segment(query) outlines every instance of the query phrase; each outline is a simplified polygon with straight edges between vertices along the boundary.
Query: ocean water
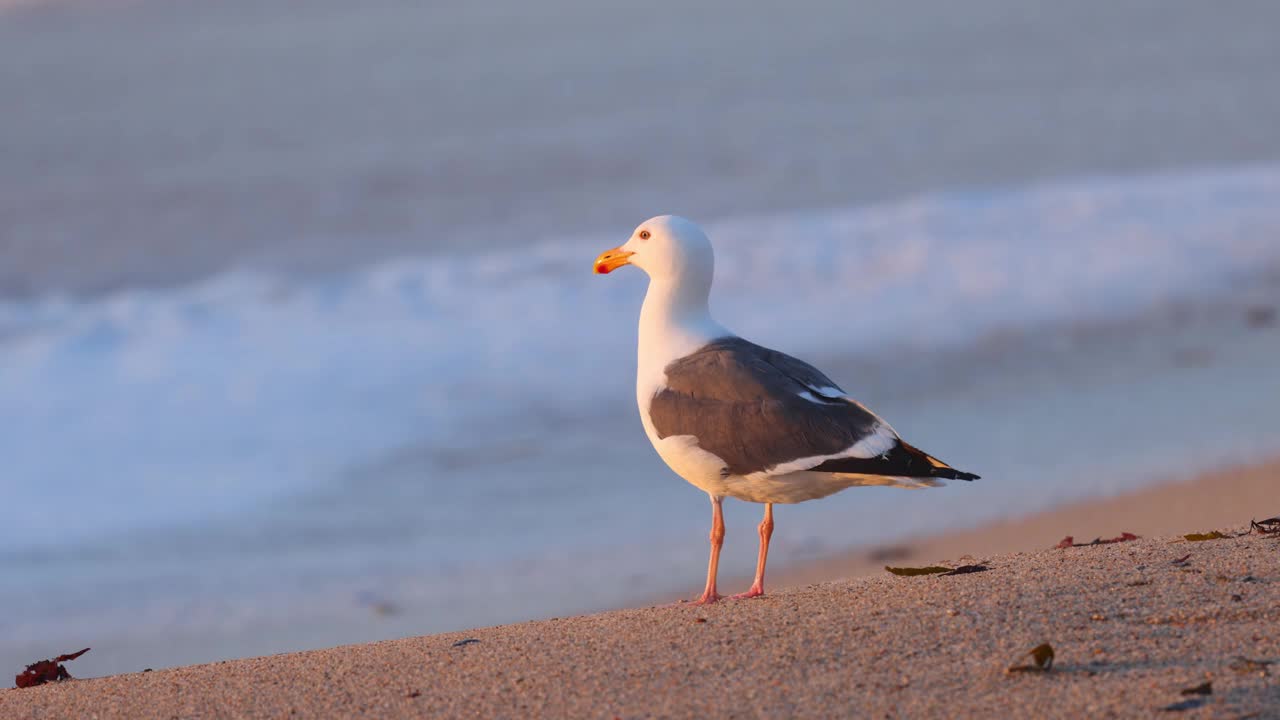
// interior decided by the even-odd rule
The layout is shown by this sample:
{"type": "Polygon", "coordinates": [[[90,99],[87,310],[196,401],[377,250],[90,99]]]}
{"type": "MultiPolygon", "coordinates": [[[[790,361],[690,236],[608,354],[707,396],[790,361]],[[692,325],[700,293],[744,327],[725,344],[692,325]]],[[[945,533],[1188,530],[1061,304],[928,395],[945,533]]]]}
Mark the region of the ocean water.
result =
{"type": "Polygon", "coordinates": [[[807,209],[877,205],[933,191],[1022,185],[1026,181],[1280,163],[1279,42],[1280,4],[1253,1],[1230,9],[1155,0],[1086,0],[1030,6],[1018,0],[985,0],[917,7],[890,0],[844,3],[816,0],[747,8],[729,0],[654,0],[636,5],[573,0],[412,3],[396,0],[27,0],[0,4],[0,296],[40,297],[54,290],[97,293],[127,287],[184,285],[240,265],[294,272],[343,270],[368,261],[610,232],[664,211],[706,220],[807,209]]]}
{"type": "MultiPolygon", "coordinates": [[[[582,237],[533,239],[521,245],[393,261],[325,277],[234,270],[179,289],[125,289],[100,297],[53,296],[0,303],[0,457],[6,458],[5,502],[0,507],[0,658],[16,661],[51,644],[95,645],[93,673],[444,630],[625,604],[695,590],[704,560],[706,498],[662,467],[641,433],[633,397],[635,325],[646,282],[638,271],[592,276],[593,253],[626,239],[630,226],[582,237]]],[[[932,194],[885,205],[732,218],[708,224],[719,257],[712,312],[738,333],[816,362],[918,444],[985,479],[926,493],[861,488],[779,513],[779,564],[942,527],[956,527],[1273,453],[1280,448],[1276,329],[1246,323],[1249,308],[1275,306],[1280,265],[1280,168],[1265,166],[932,194]]],[[[749,571],[754,545],[754,508],[732,510],[726,573],[749,571]]]]}

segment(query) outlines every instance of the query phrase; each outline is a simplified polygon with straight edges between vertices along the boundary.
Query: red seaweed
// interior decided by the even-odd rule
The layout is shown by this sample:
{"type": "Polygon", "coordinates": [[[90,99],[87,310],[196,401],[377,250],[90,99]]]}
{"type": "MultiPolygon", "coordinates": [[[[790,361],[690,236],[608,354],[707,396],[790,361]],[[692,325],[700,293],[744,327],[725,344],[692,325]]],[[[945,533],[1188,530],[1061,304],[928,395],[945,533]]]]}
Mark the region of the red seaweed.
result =
{"type": "Polygon", "coordinates": [[[49,683],[72,679],[71,675],[61,663],[71,661],[76,659],[90,650],[90,648],[86,648],[74,653],[61,655],[53,659],[40,661],[27,666],[25,670],[15,677],[16,687],[21,688],[33,687],[49,683]]]}

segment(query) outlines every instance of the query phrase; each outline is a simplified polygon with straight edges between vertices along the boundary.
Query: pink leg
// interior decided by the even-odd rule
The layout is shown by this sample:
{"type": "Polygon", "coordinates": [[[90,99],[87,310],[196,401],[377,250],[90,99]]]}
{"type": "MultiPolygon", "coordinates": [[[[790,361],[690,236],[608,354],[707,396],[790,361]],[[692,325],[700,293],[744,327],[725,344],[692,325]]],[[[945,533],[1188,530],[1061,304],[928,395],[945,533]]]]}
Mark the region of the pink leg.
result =
{"type": "Polygon", "coordinates": [[[712,495],[713,515],[713,522],[710,537],[710,555],[706,585],[703,594],[695,603],[701,605],[711,604],[723,598],[717,592],[716,580],[717,576],[719,555],[723,543],[725,532],[722,509],[722,498],[712,495]]]}
{"type": "Polygon", "coordinates": [[[764,595],[764,577],[769,545],[774,526],[771,503],[766,503],[764,517],[758,528],[760,539],[758,562],[754,581],[749,591],[733,597],[739,599],[751,598],[764,595]]]}

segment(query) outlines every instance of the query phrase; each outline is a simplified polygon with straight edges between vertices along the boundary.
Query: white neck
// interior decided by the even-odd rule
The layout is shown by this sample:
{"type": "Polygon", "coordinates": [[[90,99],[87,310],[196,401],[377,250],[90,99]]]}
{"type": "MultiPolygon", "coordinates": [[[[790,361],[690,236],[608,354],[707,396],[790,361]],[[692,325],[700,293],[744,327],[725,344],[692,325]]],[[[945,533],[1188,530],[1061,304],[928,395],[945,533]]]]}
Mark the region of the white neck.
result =
{"type": "Polygon", "coordinates": [[[701,282],[691,278],[651,278],[640,316],[638,352],[638,393],[646,386],[653,387],[662,380],[665,367],[672,361],[689,354],[713,340],[732,334],[710,316],[709,305],[710,281],[701,282]]]}

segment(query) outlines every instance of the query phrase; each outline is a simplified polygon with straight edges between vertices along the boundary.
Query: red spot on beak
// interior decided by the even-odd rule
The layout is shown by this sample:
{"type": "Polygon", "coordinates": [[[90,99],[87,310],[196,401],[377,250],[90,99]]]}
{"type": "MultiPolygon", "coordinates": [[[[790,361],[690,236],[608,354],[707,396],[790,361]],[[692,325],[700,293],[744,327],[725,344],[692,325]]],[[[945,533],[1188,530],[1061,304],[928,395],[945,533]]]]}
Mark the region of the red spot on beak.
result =
{"type": "Polygon", "coordinates": [[[608,274],[614,270],[625,265],[629,264],[629,259],[634,253],[617,248],[606,251],[596,258],[594,266],[594,270],[596,274],[608,274]]]}

